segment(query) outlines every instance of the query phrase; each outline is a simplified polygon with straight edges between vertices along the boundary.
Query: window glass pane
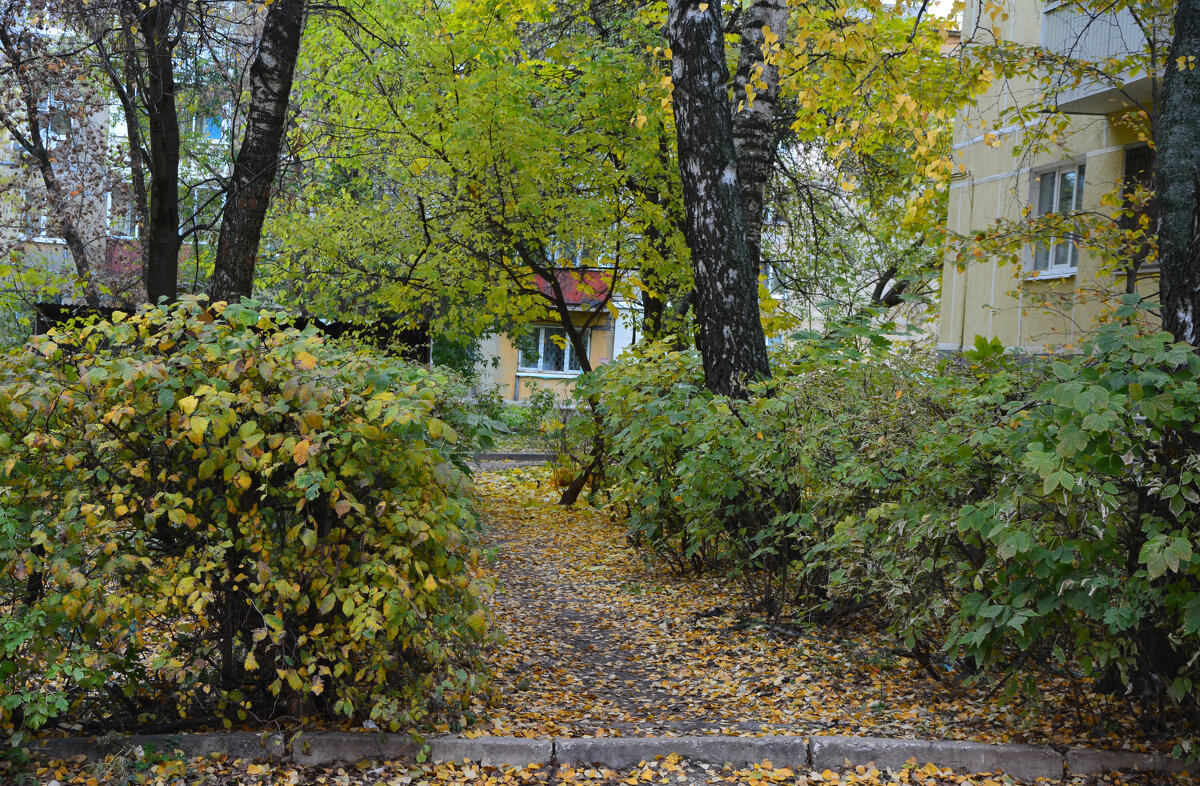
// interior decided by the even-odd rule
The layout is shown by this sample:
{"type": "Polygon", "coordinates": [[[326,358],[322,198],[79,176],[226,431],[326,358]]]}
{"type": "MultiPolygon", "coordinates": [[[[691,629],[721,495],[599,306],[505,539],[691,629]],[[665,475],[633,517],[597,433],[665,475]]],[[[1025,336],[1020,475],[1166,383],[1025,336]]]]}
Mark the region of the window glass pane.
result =
{"type": "Polygon", "coordinates": [[[219,117],[211,117],[205,119],[205,136],[211,140],[221,140],[221,121],[219,117]]]}
{"type": "MultiPolygon", "coordinates": [[[[539,358],[537,351],[532,352],[528,352],[524,349],[520,349],[518,365],[520,368],[537,369],[539,358]]],[[[540,349],[542,340],[541,329],[535,329],[530,339],[537,343],[533,345],[540,349]]]]}
{"type": "Polygon", "coordinates": [[[51,110],[49,121],[49,125],[51,133],[59,137],[65,138],[69,135],[71,128],[71,118],[69,113],[63,110],[51,110]]]}
{"type": "Polygon", "coordinates": [[[546,328],[542,347],[542,370],[549,371],[563,371],[565,367],[565,348],[559,343],[565,339],[565,332],[560,328],[546,328]]]}
{"type": "Polygon", "coordinates": [[[1059,200],[1058,211],[1064,214],[1072,210],[1075,203],[1076,179],[1076,172],[1073,170],[1060,173],[1060,196],[1059,200]]]}
{"type": "Polygon", "coordinates": [[[1044,270],[1048,269],[1049,263],[1049,249],[1044,246],[1039,246],[1034,248],[1034,253],[1033,270],[1044,270]]]}
{"type": "Polygon", "coordinates": [[[573,371],[581,371],[581,366],[579,362],[579,358],[573,346],[574,345],[568,347],[568,370],[573,371]]]}
{"type": "Polygon", "coordinates": [[[1083,195],[1085,182],[1085,165],[1078,166],[1078,178],[1076,183],[1074,207],[1075,210],[1081,210],[1083,205],[1083,195]]]}
{"type": "Polygon", "coordinates": [[[1053,253],[1054,258],[1053,263],[1054,267],[1069,267],[1071,262],[1071,248],[1074,244],[1069,241],[1054,244],[1053,253]]]}
{"type": "Polygon", "coordinates": [[[1037,215],[1044,215],[1054,211],[1056,175],[1053,173],[1040,176],[1039,182],[1037,215]]]}

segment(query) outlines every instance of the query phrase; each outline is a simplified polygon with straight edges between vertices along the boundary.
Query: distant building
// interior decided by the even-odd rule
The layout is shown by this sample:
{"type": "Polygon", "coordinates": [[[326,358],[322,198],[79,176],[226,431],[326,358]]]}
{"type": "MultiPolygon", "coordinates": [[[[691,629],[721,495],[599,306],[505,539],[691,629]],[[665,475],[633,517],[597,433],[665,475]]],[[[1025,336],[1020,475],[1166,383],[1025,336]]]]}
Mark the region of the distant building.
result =
{"type": "MultiPolygon", "coordinates": [[[[481,341],[478,348],[481,360],[480,385],[485,388],[497,388],[508,401],[524,401],[536,388],[547,388],[558,394],[568,393],[582,370],[582,364],[574,349],[566,341],[566,334],[558,317],[547,309],[533,324],[528,335],[517,342],[504,334],[490,336],[481,341]]],[[[608,278],[603,271],[559,271],[558,282],[573,315],[573,324],[584,328],[590,364],[593,368],[608,363],[636,341],[632,307],[614,300],[611,310],[602,306],[608,296],[608,278]]],[[[539,289],[549,293],[550,283],[541,278],[537,282],[539,289]]]]}

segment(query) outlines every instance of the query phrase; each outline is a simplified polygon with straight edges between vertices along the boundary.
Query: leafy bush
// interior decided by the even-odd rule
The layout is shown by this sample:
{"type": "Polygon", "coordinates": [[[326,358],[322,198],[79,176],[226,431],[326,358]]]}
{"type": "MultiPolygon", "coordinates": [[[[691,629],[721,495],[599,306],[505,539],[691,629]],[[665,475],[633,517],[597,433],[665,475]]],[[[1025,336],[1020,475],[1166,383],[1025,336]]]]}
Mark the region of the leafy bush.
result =
{"type": "Polygon", "coordinates": [[[0,361],[0,631],[0,728],[33,729],[68,714],[112,728],[177,717],[233,720],[319,713],[383,719],[393,728],[464,714],[483,684],[475,654],[487,628],[480,600],[488,588],[473,577],[475,521],[457,471],[447,462],[457,435],[446,419],[444,380],[439,374],[361,353],[286,326],[286,317],[248,303],[229,306],[188,301],[32,339],[27,348],[0,361]]]}
{"type": "MultiPolygon", "coordinates": [[[[760,607],[771,615],[787,609],[818,620],[869,607],[932,670],[940,660],[960,674],[985,666],[1037,667],[1084,676],[1151,701],[1195,702],[1200,671],[1200,561],[1194,534],[1200,501],[1200,359],[1190,348],[1123,324],[1105,326],[1085,353],[1048,362],[1017,363],[996,344],[983,342],[954,364],[893,354],[865,355],[841,346],[808,345],[776,360],[777,378],[757,387],[747,403],[722,399],[704,391],[698,358],[657,346],[597,372],[580,393],[602,398],[613,499],[627,511],[630,535],[683,567],[719,568],[743,577],[760,607]]],[[[1133,317],[1132,300],[1117,316],[1133,317]]]]}

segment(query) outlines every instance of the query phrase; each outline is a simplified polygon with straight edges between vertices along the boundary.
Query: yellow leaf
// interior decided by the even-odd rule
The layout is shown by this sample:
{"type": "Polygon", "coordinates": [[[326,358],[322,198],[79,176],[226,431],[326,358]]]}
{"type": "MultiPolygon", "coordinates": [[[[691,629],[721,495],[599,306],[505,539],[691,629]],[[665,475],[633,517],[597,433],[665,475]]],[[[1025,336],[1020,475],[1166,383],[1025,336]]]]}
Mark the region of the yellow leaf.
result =
{"type": "Polygon", "coordinates": [[[184,414],[190,416],[195,410],[199,402],[197,398],[193,396],[188,396],[179,400],[178,405],[184,414]]]}
{"type": "Polygon", "coordinates": [[[294,448],[292,452],[292,457],[297,466],[306,463],[311,443],[307,440],[301,440],[294,448]]]}
{"type": "Polygon", "coordinates": [[[698,6],[700,11],[705,11],[709,8],[709,4],[704,2],[698,4],[698,6]]]}
{"type": "Polygon", "coordinates": [[[311,370],[316,367],[317,362],[316,358],[311,354],[302,350],[296,354],[296,361],[300,368],[304,370],[311,370]]]}
{"type": "Polygon", "coordinates": [[[203,439],[203,435],[209,424],[209,419],[201,417],[192,417],[190,420],[190,431],[188,435],[189,440],[195,445],[200,445],[203,439]]]}
{"type": "Polygon", "coordinates": [[[426,579],[424,583],[424,587],[426,591],[431,593],[437,590],[437,581],[431,573],[426,579]]]}
{"type": "Polygon", "coordinates": [[[247,767],[246,772],[249,775],[259,775],[268,773],[270,770],[269,766],[258,764],[252,764],[247,767]]]}
{"type": "Polygon", "coordinates": [[[259,665],[256,660],[253,651],[247,654],[243,665],[246,671],[252,671],[258,669],[259,665]]]}

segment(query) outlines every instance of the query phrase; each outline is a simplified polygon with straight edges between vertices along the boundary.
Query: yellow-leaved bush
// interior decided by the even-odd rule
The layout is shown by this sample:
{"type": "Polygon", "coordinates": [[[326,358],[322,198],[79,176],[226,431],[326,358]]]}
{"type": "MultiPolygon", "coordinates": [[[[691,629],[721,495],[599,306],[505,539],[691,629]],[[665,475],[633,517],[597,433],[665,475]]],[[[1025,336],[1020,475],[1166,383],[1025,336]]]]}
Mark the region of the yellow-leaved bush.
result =
{"type": "Polygon", "coordinates": [[[445,379],[426,369],[339,345],[313,331],[288,328],[286,317],[252,303],[211,305],[192,299],[34,338],[27,347],[0,360],[0,729],[18,736],[57,718],[116,728],[180,718],[236,721],[318,714],[369,717],[394,730],[469,717],[473,699],[485,688],[478,654],[488,632],[482,601],[490,587],[478,576],[474,518],[461,476],[448,461],[454,440],[445,379]]]}

